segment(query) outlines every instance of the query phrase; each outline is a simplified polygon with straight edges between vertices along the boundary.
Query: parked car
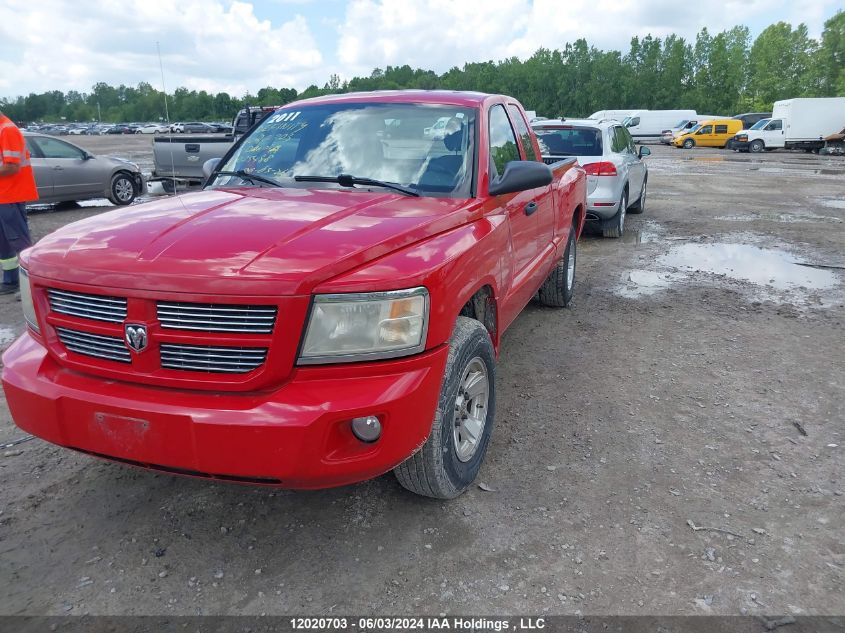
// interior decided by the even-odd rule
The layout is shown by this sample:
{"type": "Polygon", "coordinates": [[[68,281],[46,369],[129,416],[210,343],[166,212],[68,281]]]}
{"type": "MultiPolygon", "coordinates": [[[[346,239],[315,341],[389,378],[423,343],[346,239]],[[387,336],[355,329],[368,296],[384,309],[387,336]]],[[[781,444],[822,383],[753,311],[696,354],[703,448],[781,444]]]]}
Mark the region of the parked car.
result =
{"type": "Polygon", "coordinates": [[[189,122],[183,124],[182,129],[182,133],[190,133],[194,134],[199,133],[212,133],[216,130],[204,122],[189,122]]]}
{"type": "Polygon", "coordinates": [[[105,133],[108,134],[134,134],[135,129],[127,124],[116,124],[109,128],[105,133]]]}
{"type": "Polygon", "coordinates": [[[205,124],[210,128],[209,131],[215,133],[222,133],[231,134],[233,129],[231,125],[225,123],[215,122],[205,124]]]}
{"type": "Polygon", "coordinates": [[[129,205],[145,188],[139,165],[118,158],[94,155],[72,143],[42,134],[25,132],[24,137],[30,156],[39,196],[39,203],[55,203],[107,197],[114,205],[129,205]]]}
{"type": "Polygon", "coordinates": [[[725,117],[710,115],[698,115],[697,119],[683,120],[671,128],[663,131],[660,140],[663,144],[671,145],[675,138],[687,132],[699,124],[700,121],[712,119],[721,119],[725,117]]]}
{"type": "Polygon", "coordinates": [[[51,442],[102,457],[172,473],[298,488],[339,486],[375,477],[393,469],[402,487],[440,500],[456,497],[470,486],[480,469],[493,432],[496,400],[496,358],[503,334],[536,294],[545,306],[565,307],[573,294],[577,241],[584,219],[586,176],[573,157],[545,165],[520,103],[506,96],[454,91],[381,91],[327,96],[289,104],[257,126],[221,160],[207,166],[210,180],[204,191],[140,205],[134,211],[105,213],[63,227],[21,254],[21,298],[28,331],[4,353],[2,381],[12,417],[21,428],[51,442]],[[453,115],[454,130],[438,142],[426,139],[422,131],[446,111],[453,115]]]}
{"type": "Polygon", "coordinates": [[[135,134],[162,134],[170,132],[170,126],[162,124],[147,124],[142,126],[135,130],[135,134]]]}
{"type": "Polygon", "coordinates": [[[623,236],[627,212],[642,213],[645,209],[647,195],[648,169],[642,158],[651,154],[650,149],[642,146],[638,149],[626,128],[612,119],[596,120],[589,119],[579,120],[566,119],[535,122],[532,126],[538,137],[544,161],[553,162],[574,155],[587,174],[587,206],[586,219],[598,225],[604,236],[617,238],[623,236]]]}
{"type": "Polygon", "coordinates": [[[691,149],[697,146],[725,148],[728,143],[742,127],[742,122],[736,119],[716,119],[712,120],[704,120],[686,132],[676,137],[673,141],[673,145],[678,148],[691,149]]]}

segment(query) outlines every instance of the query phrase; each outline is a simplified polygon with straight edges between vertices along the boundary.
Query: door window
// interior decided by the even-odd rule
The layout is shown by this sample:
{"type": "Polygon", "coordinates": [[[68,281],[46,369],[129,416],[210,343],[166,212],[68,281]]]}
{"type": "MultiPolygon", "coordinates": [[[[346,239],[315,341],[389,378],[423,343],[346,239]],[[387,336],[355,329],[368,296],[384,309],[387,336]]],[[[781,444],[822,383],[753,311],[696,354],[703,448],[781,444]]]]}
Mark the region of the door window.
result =
{"type": "Polygon", "coordinates": [[[716,125],[715,128],[715,133],[718,134],[727,134],[728,132],[728,126],[726,125],[716,125]]]}
{"type": "Polygon", "coordinates": [[[782,120],[772,120],[765,129],[768,131],[778,131],[782,130],[782,120]]]}
{"type": "Polygon", "coordinates": [[[706,125],[701,128],[697,133],[702,135],[705,134],[712,134],[713,126],[711,125],[706,125]]]}
{"type": "Polygon", "coordinates": [[[491,107],[489,119],[489,127],[491,175],[494,178],[502,175],[508,162],[520,159],[516,138],[504,108],[501,104],[491,107]]]}
{"type": "Polygon", "coordinates": [[[532,140],[527,126],[518,107],[514,105],[509,105],[508,108],[520,138],[525,155],[527,160],[537,160],[537,156],[535,152],[532,140]]]}
{"type": "Polygon", "coordinates": [[[622,153],[626,151],[626,147],[627,145],[623,133],[622,128],[618,127],[613,127],[611,130],[611,151],[615,153],[622,153]]]}
{"type": "Polygon", "coordinates": [[[55,139],[42,137],[33,140],[41,150],[41,154],[44,158],[53,159],[75,159],[80,160],[84,158],[85,154],[78,148],[62,141],[55,139]]]}
{"type": "Polygon", "coordinates": [[[622,136],[627,150],[630,154],[636,155],[637,153],[636,147],[633,138],[630,133],[626,128],[616,128],[622,136]]]}

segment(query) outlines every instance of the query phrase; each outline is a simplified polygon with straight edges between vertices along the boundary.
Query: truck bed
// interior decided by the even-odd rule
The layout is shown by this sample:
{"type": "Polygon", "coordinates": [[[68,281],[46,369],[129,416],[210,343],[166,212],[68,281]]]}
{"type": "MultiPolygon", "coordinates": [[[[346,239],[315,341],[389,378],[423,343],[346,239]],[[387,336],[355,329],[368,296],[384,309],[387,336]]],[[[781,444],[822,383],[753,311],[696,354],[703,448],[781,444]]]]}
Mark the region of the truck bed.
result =
{"type": "Polygon", "coordinates": [[[152,175],[153,179],[164,178],[173,178],[190,182],[199,182],[203,180],[202,166],[209,159],[222,157],[232,144],[234,139],[231,135],[221,136],[180,136],[157,136],[153,138],[154,169],[152,175]]]}

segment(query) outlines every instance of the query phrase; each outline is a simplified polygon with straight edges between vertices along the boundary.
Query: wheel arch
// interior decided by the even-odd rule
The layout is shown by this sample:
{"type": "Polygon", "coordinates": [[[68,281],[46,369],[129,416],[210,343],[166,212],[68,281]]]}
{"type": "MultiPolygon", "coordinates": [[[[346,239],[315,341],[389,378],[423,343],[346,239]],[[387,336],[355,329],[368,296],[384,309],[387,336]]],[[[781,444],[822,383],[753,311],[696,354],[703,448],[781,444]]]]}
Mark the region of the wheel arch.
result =
{"type": "Polygon", "coordinates": [[[498,354],[499,332],[499,307],[494,288],[491,284],[485,283],[472,294],[463,305],[455,317],[464,316],[481,322],[487,330],[494,348],[498,354]]]}

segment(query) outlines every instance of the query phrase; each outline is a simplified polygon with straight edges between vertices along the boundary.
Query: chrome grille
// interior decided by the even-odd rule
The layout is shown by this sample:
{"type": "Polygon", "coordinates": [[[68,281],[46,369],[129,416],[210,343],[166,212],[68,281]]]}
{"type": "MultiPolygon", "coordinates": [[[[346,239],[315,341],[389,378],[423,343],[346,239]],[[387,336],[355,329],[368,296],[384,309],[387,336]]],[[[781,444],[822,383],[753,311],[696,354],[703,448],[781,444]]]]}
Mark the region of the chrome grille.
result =
{"type": "Polygon", "coordinates": [[[264,363],[267,353],[267,348],[248,347],[219,347],[164,343],[160,345],[161,367],[170,369],[220,373],[247,373],[259,367],[264,363]]]}
{"type": "Polygon", "coordinates": [[[271,333],[276,322],[277,306],[255,305],[208,304],[188,303],[158,302],[157,307],[157,315],[162,328],[214,332],[261,333],[271,333]]]}
{"type": "Polygon", "coordinates": [[[127,314],[127,302],[126,298],[88,294],[55,289],[47,289],[51,307],[54,312],[88,319],[118,323],[124,322],[127,314]]]}
{"type": "Polygon", "coordinates": [[[68,350],[83,355],[130,364],[130,354],[122,338],[99,335],[61,327],[56,327],[58,337],[68,350]]]}

